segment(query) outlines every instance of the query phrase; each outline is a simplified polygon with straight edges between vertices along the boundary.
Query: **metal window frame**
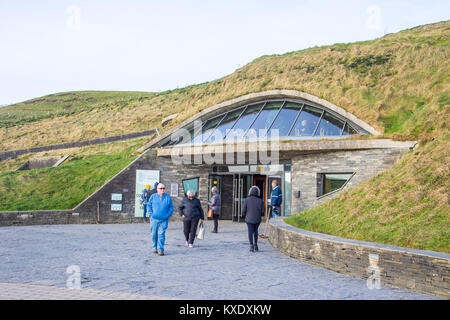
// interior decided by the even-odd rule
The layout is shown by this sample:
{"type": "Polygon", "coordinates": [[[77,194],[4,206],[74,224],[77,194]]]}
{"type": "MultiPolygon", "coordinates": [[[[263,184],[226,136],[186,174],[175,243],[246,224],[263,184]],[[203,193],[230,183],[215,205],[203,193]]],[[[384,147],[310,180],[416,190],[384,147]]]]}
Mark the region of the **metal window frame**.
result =
{"type": "MultiPolygon", "coordinates": [[[[247,109],[249,105],[248,104],[243,107],[243,111],[241,112],[239,116],[234,122],[232,126],[226,134],[225,133],[224,140],[225,140],[231,130],[235,128],[234,127],[239,120],[245,112],[247,109]]],[[[233,111],[238,109],[239,108],[232,110],[233,111]]]]}
{"type": "MultiPolygon", "coordinates": [[[[230,112],[225,112],[227,113],[224,113],[222,117],[216,126],[212,129],[210,133],[202,142],[203,143],[205,143],[213,133],[215,129],[219,126],[228,114],[230,112]]],[[[221,117],[219,116],[221,115],[217,116],[217,117],[221,117]]],[[[211,119],[217,118],[215,117],[211,119]]]]}
{"type": "Polygon", "coordinates": [[[271,123],[270,124],[265,133],[263,136],[264,137],[266,137],[268,132],[269,132],[273,124],[277,118],[279,114],[284,107],[287,103],[287,102],[285,99],[282,103],[281,107],[280,107],[271,123]]]}
{"type": "Polygon", "coordinates": [[[346,122],[345,120],[344,125],[341,130],[340,136],[342,136],[344,131],[347,124],[347,120],[346,122]]]}
{"type": "Polygon", "coordinates": [[[243,136],[245,139],[245,137],[247,133],[250,129],[256,120],[259,116],[263,109],[264,109],[268,102],[268,100],[266,100],[263,104],[262,108],[259,111],[256,116],[251,123],[245,132],[243,136]]]}
{"type": "Polygon", "coordinates": [[[325,113],[325,110],[323,110],[319,120],[312,135],[312,137],[316,136],[316,132],[325,113]]]}
{"type": "Polygon", "coordinates": [[[290,136],[291,132],[292,131],[294,127],[297,122],[301,112],[302,112],[305,105],[305,103],[302,103],[300,110],[299,108],[298,114],[297,114],[295,119],[294,120],[294,121],[291,126],[287,134],[287,136],[290,136]]]}

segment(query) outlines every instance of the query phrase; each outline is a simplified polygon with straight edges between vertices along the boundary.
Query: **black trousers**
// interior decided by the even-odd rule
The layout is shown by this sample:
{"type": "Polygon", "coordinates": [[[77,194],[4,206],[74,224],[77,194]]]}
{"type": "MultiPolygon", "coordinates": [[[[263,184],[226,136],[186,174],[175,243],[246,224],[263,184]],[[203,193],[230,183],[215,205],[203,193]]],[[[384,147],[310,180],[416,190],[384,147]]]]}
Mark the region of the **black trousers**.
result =
{"type": "Polygon", "coordinates": [[[219,215],[214,215],[213,213],[214,227],[214,231],[217,232],[218,230],[218,223],[219,215]]]}
{"type": "Polygon", "coordinates": [[[199,218],[188,220],[183,220],[183,229],[186,241],[193,245],[196,234],[196,231],[198,226],[199,218]]]}
{"type": "Polygon", "coordinates": [[[257,244],[258,236],[258,230],[260,223],[253,224],[251,223],[247,223],[248,230],[248,234],[250,245],[257,244]]]}

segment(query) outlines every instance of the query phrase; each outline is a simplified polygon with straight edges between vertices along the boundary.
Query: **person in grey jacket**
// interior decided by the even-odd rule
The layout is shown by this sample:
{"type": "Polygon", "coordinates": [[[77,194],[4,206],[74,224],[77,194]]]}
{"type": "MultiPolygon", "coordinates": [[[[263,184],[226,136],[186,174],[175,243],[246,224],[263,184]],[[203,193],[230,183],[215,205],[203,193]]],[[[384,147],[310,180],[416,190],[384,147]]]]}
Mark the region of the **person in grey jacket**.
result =
{"type": "Polygon", "coordinates": [[[264,214],[265,210],[264,200],[260,198],[260,189],[256,186],[252,186],[249,191],[249,195],[246,199],[242,208],[242,212],[245,217],[245,221],[247,225],[248,229],[248,236],[250,244],[250,252],[259,251],[257,244],[258,236],[258,228],[261,222],[261,218],[264,214]]]}
{"type": "Polygon", "coordinates": [[[215,187],[212,187],[211,191],[213,195],[209,201],[208,204],[212,210],[213,212],[214,228],[212,232],[213,233],[217,233],[218,231],[218,220],[220,216],[221,210],[221,198],[217,187],[213,186],[215,187]]]}
{"type": "Polygon", "coordinates": [[[184,233],[186,240],[186,246],[193,247],[193,245],[199,221],[203,222],[204,218],[204,213],[199,199],[195,197],[195,193],[192,189],[187,191],[187,196],[183,199],[178,207],[179,213],[183,220],[184,229],[184,233]]]}

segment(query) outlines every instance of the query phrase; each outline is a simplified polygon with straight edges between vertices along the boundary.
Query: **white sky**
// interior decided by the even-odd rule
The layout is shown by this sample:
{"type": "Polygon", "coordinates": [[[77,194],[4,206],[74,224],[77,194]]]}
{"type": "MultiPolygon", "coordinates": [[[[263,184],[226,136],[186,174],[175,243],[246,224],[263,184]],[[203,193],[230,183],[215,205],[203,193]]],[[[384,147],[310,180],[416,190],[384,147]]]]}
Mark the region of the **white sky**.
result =
{"type": "Polygon", "coordinates": [[[331,1],[311,0],[285,1],[229,0],[202,1],[198,0],[124,1],[6,0],[0,0],[0,104],[8,104],[56,92],[80,90],[107,90],[160,91],[213,80],[230,74],[240,67],[263,55],[283,53],[315,46],[374,39],[383,35],[419,25],[448,20],[450,15],[450,1],[379,1],[351,0],[331,1]]]}

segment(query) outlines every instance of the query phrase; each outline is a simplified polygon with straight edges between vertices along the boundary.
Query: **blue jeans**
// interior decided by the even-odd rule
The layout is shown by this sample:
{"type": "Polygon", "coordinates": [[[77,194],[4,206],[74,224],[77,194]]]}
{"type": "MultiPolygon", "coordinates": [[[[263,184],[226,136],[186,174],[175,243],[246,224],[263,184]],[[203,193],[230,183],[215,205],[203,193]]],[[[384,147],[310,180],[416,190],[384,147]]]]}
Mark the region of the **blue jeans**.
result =
{"type": "Polygon", "coordinates": [[[146,218],[147,208],[147,203],[143,203],[143,218],[146,218]]]}
{"type": "Polygon", "coordinates": [[[153,249],[164,252],[165,234],[165,232],[168,226],[168,220],[160,220],[152,218],[151,217],[150,224],[150,230],[152,238],[153,245],[153,249]]]}
{"type": "Polygon", "coordinates": [[[280,217],[279,210],[281,208],[277,207],[273,206],[275,207],[272,207],[272,217],[280,217]]]}

